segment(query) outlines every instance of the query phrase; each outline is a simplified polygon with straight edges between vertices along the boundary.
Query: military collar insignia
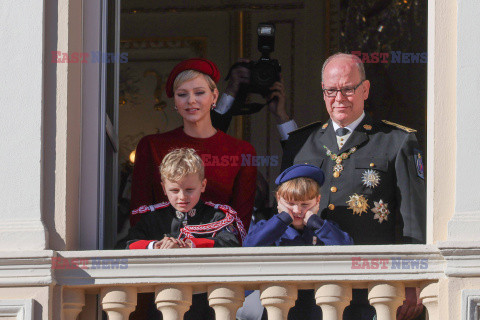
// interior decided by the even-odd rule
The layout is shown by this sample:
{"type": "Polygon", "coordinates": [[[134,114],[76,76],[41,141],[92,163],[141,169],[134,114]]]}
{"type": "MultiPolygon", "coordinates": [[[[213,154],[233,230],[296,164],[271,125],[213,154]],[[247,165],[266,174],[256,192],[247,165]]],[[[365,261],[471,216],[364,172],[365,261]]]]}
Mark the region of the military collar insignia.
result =
{"type": "Polygon", "coordinates": [[[363,127],[364,129],[368,131],[372,130],[372,126],[368,124],[364,124],[363,127]]]}
{"type": "Polygon", "coordinates": [[[322,129],[326,129],[328,126],[328,122],[326,122],[322,127],[322,129]]]}
{"type": "Polygon", "coordinates": [[[378,186],[380,182],[380,177],[378,172],[372,169],[367,169],[362,175],[362,181],[365,186],[370,188],[374,188],[378,186]]]}
{"type": "Polygon", "coordinates": [[[175,213],[177,218],[182,220],[182,219],[186,218],[186,216],[190,217],[194,217],[196,214],[196,208],[194,208],[192,209],[186,213],[176,210],[175,213]]]}
{"type": "Polygon", "coordinates": [[[175,214],[178,219],[183,220],[184,218],[184,213],[180,211],[175,211],[175,214]]]}
{"type": "Polygon", "coordinates": [[[375,208],[372,209],[372,212],[375,213],[374,218],[379,220],[379,223],[382,223],[384,219],[385,220],[388,221],[388,216],[390,213],[390,211],[388,209],[388,204],[383,202],[383,200],[380,200],[377,202],[374,201],[375,208]]]}
{"type": "Polygon", "coordinates": [[[353,210],[353,214],[358,214],[361,216],[362,213],[367,212],[368,207],[369,209],[368,200],[362,195],[354,194],[350,196],[349,195],[349,199],[346,203],[350,206],[346,209],[350,209],[353,210]]]}

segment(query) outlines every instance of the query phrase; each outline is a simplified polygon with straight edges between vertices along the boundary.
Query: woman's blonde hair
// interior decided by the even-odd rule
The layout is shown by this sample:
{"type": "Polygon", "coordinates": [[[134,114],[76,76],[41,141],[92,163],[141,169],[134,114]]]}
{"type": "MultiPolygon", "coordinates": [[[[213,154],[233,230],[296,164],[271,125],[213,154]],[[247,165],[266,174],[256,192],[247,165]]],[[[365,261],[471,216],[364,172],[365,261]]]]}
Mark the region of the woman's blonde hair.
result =
{"type": "Polygon", "coordinates": [[[173,93],[177,90],[179,86],[185,82],[195,78],[199,76],[200,75],[204,77],[204,78],[207,82],[209,87],[212,91],[212,92],[217,88],[216,84],[212,79],[211,77],[203,73],[193,70],[186,70],[178,74],[174,81],[173,88],[173,93]]]}
{"type": "Polygon", "coordinates": [[[176,182],[184,177],[189,174],[198,174],[200,180],[204,180],[204,166],[202,160],[193,148],[180,148],[179,149],[175,149],[170,152],[164,157],[160,166],[160,170],[162,182],[167,180],[176,182]]]}
{"type": "Polygon", "coordinates": [[[284,182],[278,187],[276,192],[278,196],[283,198],[288,201],[305,201],[313,199],[320,195],[320,187],[317,182],[312,179],[304,177],[300,177],[284,182]]]}

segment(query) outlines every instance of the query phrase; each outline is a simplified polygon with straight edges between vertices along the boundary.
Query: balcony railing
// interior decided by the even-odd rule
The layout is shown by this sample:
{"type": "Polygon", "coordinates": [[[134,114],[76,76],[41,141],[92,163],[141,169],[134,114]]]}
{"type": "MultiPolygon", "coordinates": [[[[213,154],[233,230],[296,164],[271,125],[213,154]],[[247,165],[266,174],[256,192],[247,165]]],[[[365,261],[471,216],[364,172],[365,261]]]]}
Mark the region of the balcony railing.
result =
{"type": "Polygon", "coordinates": [[[114,251],[74,251],[56,252],[56,256],[52,258],[52,272],[57,285],[62,287],[62,307],[63,319],[75,319],[85,305],[85,292],[100,294],[101,306],[111,320],[127,319],[136,306],[137,293],[154,292],[156,306],[162,313],[165,320],[181,319],[190,306],[193,292],[208,292],[209,303],[215,311],[216,319],[235,319],[236,310],[243,304],[245,290],[260,290],[262,303],[266,308],[270,319],[286,319],[288,310],[295,304],[298,289],[314,289],[316,302],[322,309],[324,320],[341,320],[344,308],[350,304],[353,288],[367,288],[369,303],[375,307],[378,320],[394,320],[397,309],[405,300],[404,287],[421,287],[421,297],[431,319],[437,319],[438,280],[444,277],[445,260],[436,246],[429,245],[383,246],[282,247],[250,248],[186,249],[114,251]]]}

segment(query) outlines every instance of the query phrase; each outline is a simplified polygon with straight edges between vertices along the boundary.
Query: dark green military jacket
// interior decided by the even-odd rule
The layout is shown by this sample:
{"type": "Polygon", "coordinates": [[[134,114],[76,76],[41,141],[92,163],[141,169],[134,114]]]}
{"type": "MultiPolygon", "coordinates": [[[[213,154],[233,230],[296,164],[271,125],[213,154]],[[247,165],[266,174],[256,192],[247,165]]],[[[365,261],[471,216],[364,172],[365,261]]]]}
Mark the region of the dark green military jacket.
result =
{"type": "Polygon", "coordinates": [[[349,233],[357,244],[425,243],[425,217],[426,213],[425,188],[422,158],[414,130],[385,121],[376,121],[366,115],[339,151],[337,139],[330,120],[323,125],[315,123],[290,133],[289,138],[285,144],[282,162],[282,170],[294,164],[307,163],[321,167],[325,171],[326,179],[321,191],[320,213],[322,218],[332,220],[338,223],[341,229],[349,233]]]}

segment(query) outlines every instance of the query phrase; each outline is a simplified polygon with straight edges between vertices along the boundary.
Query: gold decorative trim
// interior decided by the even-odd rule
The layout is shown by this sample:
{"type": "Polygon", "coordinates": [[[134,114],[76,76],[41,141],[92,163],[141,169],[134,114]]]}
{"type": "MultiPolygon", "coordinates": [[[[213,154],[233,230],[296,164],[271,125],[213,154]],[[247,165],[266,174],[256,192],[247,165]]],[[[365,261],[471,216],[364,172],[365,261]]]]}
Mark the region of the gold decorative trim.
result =
{"type": "Polygon", "coordinates": [[[418,131],[417,130],[403,126],[399,124],[394,123],[387,120],[382,120],[385,124],[396,127],[400,129],[409,133],[413,133],[418,131]]]}

